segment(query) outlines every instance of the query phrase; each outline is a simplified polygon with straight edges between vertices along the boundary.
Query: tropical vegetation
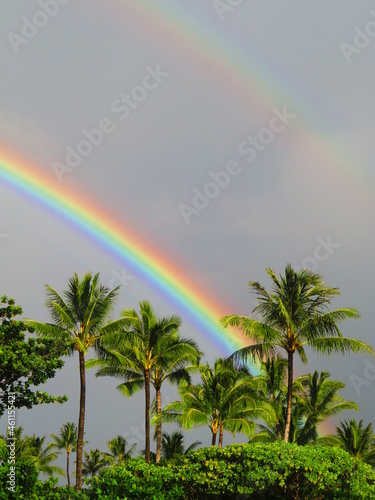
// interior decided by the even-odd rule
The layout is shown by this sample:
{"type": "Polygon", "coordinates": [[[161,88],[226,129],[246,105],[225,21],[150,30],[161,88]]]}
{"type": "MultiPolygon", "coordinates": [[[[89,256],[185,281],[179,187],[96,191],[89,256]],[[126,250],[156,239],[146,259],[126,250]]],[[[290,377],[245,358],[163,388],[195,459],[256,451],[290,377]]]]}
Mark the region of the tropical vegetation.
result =
{"type": "Polygon", "coordinates": [[[23,309],[5,296],[0,300],[0,415],[8,410],[8,431],[0,436],[0,500],[22,498],[54,500],[65,499],[172,499],[218,498],[375,499],[375,437],[371,424],[352,418],[340,421],[335,434],[321,435],[321,424],[346,412],[359,411],[357,403],[344,399],[345,384],[325,370],[294,376],[294,354],[307,364],[307,347],[320,354],[349,353],[374,354],[372,347],[358,339],[344,337],[338,326],[344,319],[359,319],[359,312],[352,308],[331,308],[334,297],[340,294],[338,289],[327,285],[319,274],[306,270],[296,271],[288,264],[280,277],[270,269],[266,270],[273,283],[269,292],[257,282],[248,283],[255,296],[254,317],[231,315],[221,318],[220,323],[226,328],[237,328],[251,341],[249,345],[232,353],[227,359],[217,358],[211,363],[201,361],[204,355],[196,341],[181,334],[182,324],[179,315],[159,316],[147,300],[139,301],[139,309],[125,309],[118,318],[111,317],[120,288],[109,289],[101,284],[99,274],[73,275],[61,295],[48,285],[46,305],[51,317],[50,323],[32,320],[17,320],[23,309]],[[127,440],[128,432],[107,441],[108,450],[85,449],[86,373],[87,368],[96,368],[96,376],[117,378],[119,392],[128,397],[144,389],[145,449],[136,451],[136,444],[127,440]],[[48,436],[26,435],[23,428],[15,426],[14,409],[44,403],[64,403],[67,398],[36,391],[37,387],[57,375],[64,362],[64,356],[76,353],[79,361],[79,420],[56,424],[57,433],[48,436]],[[185,432],[195,427],[207,427],[212,447],[199,449],[202,443],[197,441],[185,448],[185,432]],[[167,383],[177,385],[178,399],[163,405],[162,389],[167,383]],[[243,436],[249,443],[224,445],[225,433],[243,436]],[[73,453],[76,457],[75,490],[70,487],[70,465],[73,453]],[[162,430],[170,423],[181,428],[168,433],[162,430]],[[259,369],[255,375],[248,360],[257,360],[259,369]],[[60,455],[64,456],[65,471],[55,463],[60,455]],[[154,425],[155,454],[151,449],[151,429],[154,425]],[[67,486],[59,486],[57,477],[66,478],[67,486]],[[85,360],[90,347],[95,357],[85,360]],[[155,394],[154,404],[151,400],[152,387],[155,394]]]}

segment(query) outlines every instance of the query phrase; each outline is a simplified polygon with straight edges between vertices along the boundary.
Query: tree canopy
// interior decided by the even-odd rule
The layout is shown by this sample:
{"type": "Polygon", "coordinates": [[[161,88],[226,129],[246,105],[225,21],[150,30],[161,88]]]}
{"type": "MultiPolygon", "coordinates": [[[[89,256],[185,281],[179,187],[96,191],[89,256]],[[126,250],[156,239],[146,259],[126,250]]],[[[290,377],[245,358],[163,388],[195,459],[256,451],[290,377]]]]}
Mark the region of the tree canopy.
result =
{"type": "Polygon", "coordinates": [[[2,295],[0,305],[0,416],[4,414],[5,409],[11,406],[18,408],[24,407],[29,409],[38,404],[57,402],[61,403],[67,400],[67,396],[53,396],[41,391],[37,391],[36,388],[55,376],[57,370],[61,369],[64,364],[62,356],[67,353],[68,346],[64,340],[57,342],[42,336],[34,337],[32,328],[28,328],[24,322],[14,319],[22,313],[22,307],[15,305],[14,299],[2,295]],[[11,402],[8,396],[14,392],[14,397],[11,402]]]}

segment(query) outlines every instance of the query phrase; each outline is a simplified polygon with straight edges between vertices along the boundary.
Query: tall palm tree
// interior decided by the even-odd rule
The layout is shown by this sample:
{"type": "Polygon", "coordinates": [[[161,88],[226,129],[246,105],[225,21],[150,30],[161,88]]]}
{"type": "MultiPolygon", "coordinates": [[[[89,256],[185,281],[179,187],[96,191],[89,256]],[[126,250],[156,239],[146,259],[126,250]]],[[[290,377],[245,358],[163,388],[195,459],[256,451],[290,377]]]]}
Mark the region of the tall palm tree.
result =
{"type": "Polygon", "coordinates": [[[126,440],[123,436],[119,435],[118,436],[107,442],[108,447],[111,453],[109,455],[107,452],[107,456],[111,458],[114,463],[118,464],[131,458],[133,452],[137,444],[133,444],[128,450],[127,448],[128,444],[126,440]]]}
{"type": "Polygon", "coordinates": [[[168,460],[181,455],[186,454],[195,449],[202,444],[200,441],[196,441],[190,445],[186,450],[184,444],[184,436],[180,431],[176,431],[171,434],[163,433],[162,436],[162,457],[168,460]]]}
{"type": "Polygon", "coordinates": [[[60,430],[59,435],[51,434],[52,441],[51,446],[55,449],[62,450],[66,450],[66,476],[67,480],[68,490],[70,489],[70,475],[69,468],[70,452],[76,452],[77,446],[77,428],[75,424],[71,422],[63,424],[60,430]]]}
{"type": "Polygon", "coordinates": [[[219,433],[219,447],[222,446],[224,429],[234,433],[238,432],[251,433],[254,428],[254,419],[262,418],[270,422],[274,417],[274,412],[271,406],[264,401],[259,391],[263,383],[261,379],[252,377],[245,366],[236,367],[230,360],[216,359],[213,370],[209,365],[201,365],[199,369],[201,378],[201,382],[195,386],[184,381],[179,386],[180,401],[172,402],[166,406],[159,417],[167,422],[177,422],[184,428],[190,429],[194,426],[207,425],[211,431],[212,439],[211,443],[214,447],[219,433]]]}
{"type": "MultiPolygon", "coordinates": [[[[145,388],[145,459],[148,464],[150,460],[150,410],[151,406],[150,391],[150,386],[153,385],[156,391],[157,413],[161,412],[161,385],[166,380],[175,383],[182,379],[190,380],[187,365],[197,360],[201,354],[194,340],[179,337],[178,330],[181,324],[180,318],[175,315],[169,317],[157,318],[149,302],[143,301],[139,303],[140,309],[139,313],[132,309],[124,310],[121,314],[125,324],[123,332],[106,337],[100,345],[99,359],[91,360],[86,363],[87,367],[97,366],[99,369],[95,376],[111,376],[121,379],[122,383],[118,387],[119,391],[126,396],[130,396],[140,389],[145,388]]],[[[161,422],[159,422],[157,437],[157,462],[160,458],[161,442],[161,422]]]]}
{"type": "Polygon", "coordinates": [[[76,273],[68,280],[68,288],[61,296],[50,286],[46,284],[47,294],[46,306],[51,315],[53,323],[44,323],[30,320],[26,322],[38,332],[56,340],[63,339],[70,341],[70,354],[78,353],[79,360],[80,394],[76,469],[76,490],[80,490],[82,486],[82,460],[85,416],[86,391],[85,356],[89,347],[95,347],[99,339],[104,335],[117,329],[121,322],[117,321],[108,323],[109,317],[120,289],[120,287],[110,290],[99,283],[99,274],[86,273],[81,281],[76,273]]]}
{"type": "Polygon", "coordinates": [[[296,271],[287,263],[284,274],[278,277],[274,271],[267,267],[267,272],[272,281],[272,287],[270,293],[257,282],[249,281],[249,287],[255,295],[257,304],[253,312],[261,315],[261,320],[238,315],[230,315],[223,317],[220,322],[223,327],[236,327],[255,343],[239,350],[232,355],[234,359],[245,360],[250,357],[262,360],[275,356],[279,349],[286,351],[288,363],[287,396],[287,413],[284,440],[288,443],[292,412],[293,368],[294,354],[298,354],[303,363],[308,363],[304,347],[309,346],[316,352],[329,355],[333,352],[343,353],[350,352],[358,352],[374,354],[373,350],[370,346],[359,340],[343,337],[337,323],[347,318],[359,318],[359,313],[356,309],[344,308],[328,311],[328,307],[335,296],[339,295],[338,289],[327,285],[320,274],[304,269],[296,271]]]}
{"type": "Polygon", "coordinates": [[[358,424],[354,418],[349,421],[340,422],[340,426],[336,428],[336,435],[326,436],[319,439],[317,444],[333,446],[339,446],[353,456],[375,467],[375,436],[372,429],[372,424],[370,423],[364,428],[362,419],[358,424]]]}

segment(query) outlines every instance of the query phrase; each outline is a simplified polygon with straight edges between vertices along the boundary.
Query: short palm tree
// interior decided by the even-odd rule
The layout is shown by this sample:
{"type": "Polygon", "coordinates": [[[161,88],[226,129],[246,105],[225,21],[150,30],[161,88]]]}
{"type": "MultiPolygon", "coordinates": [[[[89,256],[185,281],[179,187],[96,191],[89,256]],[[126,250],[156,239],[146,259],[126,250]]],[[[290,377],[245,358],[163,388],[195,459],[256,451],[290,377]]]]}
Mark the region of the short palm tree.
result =
{"type": "Polygon", "coordinates": [[[136,444],[134,444],[127,450],[128,444],[126,440],[123,436],[119,435],[118,436],[107,442],[108,447],[110,451],[107,455],[114,463],[118,464],[127,460],[130,459],[134,451],[136,444]]]}
{"type": "Polygon", "coordinates": [[[331,380],[328,372],[322,372],[319,374],[316,370],[314,373],[299,377],[296,381],[300,386],[297,396],[297,401],[296,405],[300,408],[300,412],[303,417],[303,425],[300,427],[296,441],[298,444],[303,445],[311,441],[315,443],[318,437],[317,425],[329,418],[345,411],[354,410],[358,411],[358,405],[354,402],[346,400],[337,393],[345,388],[345,384],[341,381],[331,380]]]}
{"type": "Polygon", "coordinates": [[[219,447],[222,446],[224,429],[234,434],[238,432],[251,433],[254,428],[254,419],[261,418],[271,422],[274,418],[274,412],[271,406],[264,401],[259,390],[262,383],[261,379],[252,377],[245,366],[234,366],[230,360],[216,359],[213,370],[209,365],[201,365],[199,369],[202,382],[196,385],[190,384],[184,381],[179,386],[180,401],[172,402],[166,406],[159,417],[167,422],[177,422],[184,428],[190,429],[194,426],[208,425],[212,436],[211,444],[215,447],[218,433],[219,435],[219,447]]]}
{"type": "Polygon", "coordinates": [[[45,435],[41,438],[33,435],[31,439],[31,445],[35,450],[35,456],[33,462],[39,472],[45,474],[49,476],[56,475],[63,477],[65,474],[62,468],[58,466],[51,464],[56,460],[60,453],[52,450],[53,448],[50,443],[43,449],[43,445],[45,440],[45,435]]]}
{"type": "MultiPolygon", "coordinates": [[[[169,317],[158,318],[148,301],[139,302],[140,309],[139,313],[132,309],[124,310],[121,314],[125,324],[123,332],[109,336],[102,342],[98,359],[91,360],[86,363],[87,367],[100,367],[95,376],[111,376],[121,379],[122,383],[118,387],[119,391],[126,396],[130,396],[140,389],[145,388],[145,458],[148,464],[150,460],[150,412],[151,406],[150,385],[155,386],[157,403],[157,414],[161,409],[161,385],[166,380],[177,382],[182,379],[190,380],[187,365],[192,362],[196,362],[200,355],[196,343],[190,339],[181,338],[177,332],[182,322],[176,314],[169,317]]],[[[160,421],[157,436],[157,462],[160,458],[161,442],[161,425],[160,421]]]]}
{"type": "Polygon", "coordinates": [[[98,473],[101,469],[106,467],[110,465],[110,461],[105,453],[101,452],[98,448],[94,450],[90,450],[90,454],[84,451],[84,458],[82,472],[83,476],[87,477],[91,476],[92,477],[98,473]]]}
{"type": "Polygon", "coordinates": [[[319,439],[317,444],[332,446],[338,446],[357,458],[375,467],[375,436],[372,429],[372,424],[370,423],[364,428],[362,419],[358,424],[354,418],[348,421],[340,422],[340,426],[336,428],[336,435],[326,436],[319,439]]]}
{"type": "Polygon", "coordinates": [[[38,332],[48,337],[59,340],[63,339],[70,342],[70,355],[78,351],[79,361],[80,392],[76,470],[76,489],[80,490],[82,486],[82,461],[85,415],[86,393],[85,356],[89,347],[95,347],[99,339],[104,335],[117,329],[119,325],[118,321],[108,323],[109,317],[114,305],[116,297],[120,291],[120,287],[110,290],[100,284],[98,272],[94,277],[91,273],[86,273],[81,280],[76,273],[69,279],[68,288],[61,296],[50,286],[46,284],[47,294],[46,306],[51,315],[53,323],[43,323],[30,320],[26,323],[38,332]]]}
{"type": "MultiPolygon", "coordinates": [[[[318,432],[317,428],[319,424],[327,419],[344,411],[353,410],[358,410],[357,404],[346,400],[337,393],[346,387],[342,381],[331,380],[328,372],[322,372],[319,374],[316,370],[313,374],[308,374],[297,378],[293,384],[293,405],[289,436],[289,442],[304,445],[312,442],[316,444],[318,437],[318,432]]],[[[271,426],[260,426],[262,431],[252,437],[250,441],[272,441],[281,440],[285,430],[287,411],[287,393],[286,386],[283,386],[281,396],[277,403],[275,410],[278,417],[275,425],[271,426]]],[[[273,400],[268,393],[268,401],[273,400]]]]}
{"type": "Polygon", "coordinates": [[[338,289],[327,285],[320,274],[304,269],[296,271],[287,263],[284,274],[278,277],[274,271],[267,267],[267,272],[272,281],[272,288],[269,292],[257,282],[249,281],[249,287],[255,294],[257,304],[253,312],[261,316],[260,320],[238,315],[230,315],[223,317],[220,322],[223,327],[236,327],[255,343],[235,352],[232,357],[238,360],[245,361],[250,357],[260,360],[264,360],[275,356],[279,349],[286,351],[288,364],[287,377],[287,412],[284,439],[288,443],[292,412],[294,353],[298,354],[303,363],[307,363],[307,357],[305,351],[306,346],[310,346],[316,352],[328,355],[334,352],[342,353],[351,352],[358,352],[374,354],[373,350],[370,346],[359,340],[343,337],[337,323],[347,318],[359,318],[359,313],[356,309],[344,308],[328,311],[328,307],[335,296],[339,295],[338,289]]]}
{"type": "Polygon", "coordinates": [[[191,444],[186,450],[184,444],[184,436],[180,431],[176,431],[171,434],[163,433],[162,436],[162,457],[168,460],[181,455],[187,454],[191,451],[193,451],[202,444],[200,441],[196,441],[191,444]]]}
{"type": "Polygon", "coordinates": [[[66,474],[68,489],[70,489],[70,473],[69,469],[70,453],[72,452],[76,452],[77,444],[77,428],[75,424],[71,422],[63,424],[60,430],[59,435],[51,434],[52,441],[51,445],[54,449],[66,451],[66,474]]]}

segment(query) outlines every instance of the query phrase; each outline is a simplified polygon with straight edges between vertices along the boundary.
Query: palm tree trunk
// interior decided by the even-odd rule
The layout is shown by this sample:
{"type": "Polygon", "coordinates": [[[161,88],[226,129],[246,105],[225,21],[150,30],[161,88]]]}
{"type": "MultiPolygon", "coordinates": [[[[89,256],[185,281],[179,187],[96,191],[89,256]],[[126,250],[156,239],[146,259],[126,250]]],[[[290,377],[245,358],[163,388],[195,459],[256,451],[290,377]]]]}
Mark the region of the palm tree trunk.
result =
{"type": "Polygon", "coordinates": [[[284,440],[287,443],[289,440],[289,436],[291,420],[292,412],[292,401],[293,379],[293,352],[288,350],[288,382],[287,405],[287,412],[285,429],[284,440]]]}
{"type": "Polygon", "coordinates": [[[219,445],[218,443],[219,448],[222,448],[223,441],[223,437],[224,429],[222,425],[220,426],[219,439],[219,445]]]}
{"type": "Polygon", "coordinates": [[[149,373],[149,369],[146,369],[145,372],[145,460],[148,465],[150,461],[150,386],[149,373]]]}
{"type": "Polygon", "coordinates": [[[76,473],[76,489],[77,491],[81,490],[82,486],[82,467],[83,445],[84,430],[85,410],[86,383],[85,376],[85,364],[84,353],[81,351],[79,351],[80,384],[80,405],[79,416],[78,429],[77,450],[76,473]]]}
{"type": "Polygon", "coordinates": [[[69,451],[67,451],[67,458],[66,473],[67,477],[68,491],[70,491],[70,483],[69,466],[69,451]]]}
{"type": "Polygon", "coordinates": [[[217,432],[214,432],[212,429],[212,444],[210,445],[215,446],[216,446],[216,440],[217,432]]]}
{"type": "MultiPolygon", "coordinates": [[[[161,456],[161,452],[162,430],[162,424],[161,422],[157,424],[157,430],[156,451],[156,462],[157,464],[160,460],[161,456]]],[[[161,414],[161,391],[160,387],[156,387],[156,406],[157,404],[156,410],[157,414],[161,414]]]]}

